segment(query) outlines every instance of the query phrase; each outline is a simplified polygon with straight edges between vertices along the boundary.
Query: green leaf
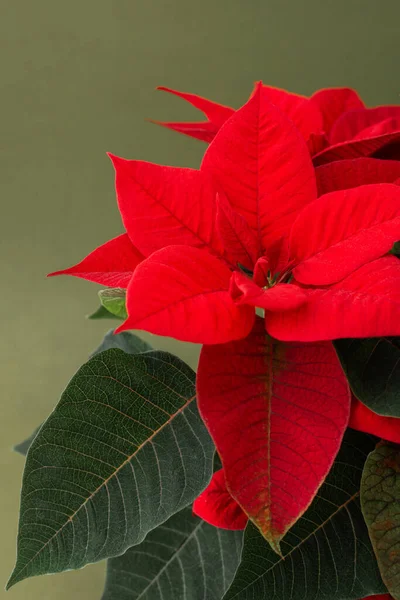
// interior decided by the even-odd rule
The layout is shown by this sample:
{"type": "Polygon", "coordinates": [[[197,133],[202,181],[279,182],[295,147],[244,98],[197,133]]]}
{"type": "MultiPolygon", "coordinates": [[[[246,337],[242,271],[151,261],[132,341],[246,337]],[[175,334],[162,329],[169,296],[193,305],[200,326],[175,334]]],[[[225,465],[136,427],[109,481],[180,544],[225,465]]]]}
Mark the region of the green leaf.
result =
{"type": "Polygon", "coordinates": [[[367,406],[376,413],[387,416],[400,417],[400,337],[385,337],[383,338],[353,339],[338,340],[334,344],[351,387],[355,395],[367,406]]]}
{"type": "Polygon", "coordinates": [[[134,354],[143,353],[152,350],[152,346],[137,336],[129,332],[122,332],[118,334],[115,334],[113,329],[108,331],[100,345],[91,356],[93,356],[99,353],[112,348],[118,348],[129,354],[134,354]]]}
{"type": "Polygon", "coordinates": [[[31,576],[80,568],[89,563],[121,554],[134,544],[140,543],[149,532],[191,502],[208,485],[213,469],[214,447],[198,412],[195,400],[195,373],[180,360],[164,352],[149,352],[131,356],[118,349],[110,349],[95,356],[79,369],[64,392],[58,405],[40,430],[28,452],[22,490],[17,563],[7,587],[31,576]]]}
{"type": "MultiPolygon", "coordinates": [[[[129,354],[136,354],[152,350],[152,346],[137,336],[129,332],[123,332],[119,334],[114,334],[114,330],[111,329],[105,336],[99,347],[93,352],[91,356],[95,355],[111,348],[118,348],[129,354]]],[[[41,426],[39,426],[31,435],[30,437],[14,446],[14,450],[22,455],[26,456],[30,446],[35,438],[41,426]]]]}
{"type": "Polygon", "coordinates": [[[354,600],[385,592],[359,503],[359,491],[362,468],[367,455],[374,448],[374,440],[365,434],[348,430],[341,449],[330,473],[311,506],[287,534],[281,543],[283,558],[277,556],[253,525],[246,527],[242,560],[232,585],[223,599],[229,600],[354,600]]]}
{"type": "Polygon", "coordinates": [[[88,319],[93,320],[107,319],[110,320],[123,320],[118,317],[110,313],[104,306],[100,306],[95,312],[87,316],[88,319]]]}
{"type": "Polygon", "coordinates": [[[396,242],[393,246],[391,250],[390,251],[393,255],[398,256],[400,255],[400,242],[396,242]]]}
{"type": "Polygon", "coordinates": [[[141,544],[131,548],[124,555],[108,560],[106,585],[102,600],[166,600],[220,600],[232,580],[239,562],[243,532],[222,530],[211,526],[193,515],[191,508],[187,507],[172,517],[168,521],[151,532],[141,544]]]}
{"type": "Polygon", "coordinates": [[[107,288],[98,292],[101,305],[110,313],[115,316],[119,318],[124,320],[127,318],[126,303],[126,290],[121,288],[107,288]]]}
{"type": "Polygon", "coordinates": [[[26,456],[27,453],[32,443],[40,429],[41,425],[34,430],[34,432],[25,440],[15,445],[13,449],[24,456],[26,456]]]}
{"type": "Polygon", "coordinates": [[[400,446],[386,443],[382,443],[370,454],[366,462],[362,478],[361,493],[361,506],[369,531],[370,536],[376,555],[383,580],[394,600],[400,600],[400,446]]]}

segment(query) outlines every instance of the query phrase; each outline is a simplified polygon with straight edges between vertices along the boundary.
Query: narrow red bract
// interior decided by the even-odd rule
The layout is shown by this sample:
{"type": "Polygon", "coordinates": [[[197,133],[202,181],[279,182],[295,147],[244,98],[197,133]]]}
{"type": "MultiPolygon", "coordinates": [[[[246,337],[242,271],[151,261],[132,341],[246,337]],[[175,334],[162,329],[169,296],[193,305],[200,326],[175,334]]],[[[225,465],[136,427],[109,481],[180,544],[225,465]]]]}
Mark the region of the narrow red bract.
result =
{"type": "Polygon", "coordinates": [[[49,276],[62,275],[71,275],[110,287],[126,288],[137,266],[145,258],[132,243],[127,234],[122,234],[99,247],[92,252],[78,264],[72,267],[49,274],[49,276]]]}
{"type": "Polygon", "coordinates": [[[204,346],[201,353],[197,382],[199,409],[216,445],[224,467],[228,490],[251,520],[255,523],[275,550],[279,552],[279,542],[291,526],[308,507],[325,477],[339,448],[349,417],[349,392],[346,380],[331,343],[313,344],[281,344],[271,339],[265,332],[262,319],[258,318],[251,334],[244,340],[223,345],[204,346]]]}

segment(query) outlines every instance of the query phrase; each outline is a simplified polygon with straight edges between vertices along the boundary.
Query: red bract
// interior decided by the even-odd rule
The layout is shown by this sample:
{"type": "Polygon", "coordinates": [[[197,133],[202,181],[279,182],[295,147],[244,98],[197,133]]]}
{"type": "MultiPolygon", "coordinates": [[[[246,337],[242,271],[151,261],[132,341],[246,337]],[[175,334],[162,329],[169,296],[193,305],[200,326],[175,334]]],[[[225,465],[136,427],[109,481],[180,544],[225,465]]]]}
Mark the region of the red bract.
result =
{"type": "Polygon", "coordinates": [[[303,344],[281,344],[266,334],[261,317],[257,319],[252,333],[244,340],[221,345],[204,346],[200,358],[197,381],[199,409],[216,445],[224,467],[227,487],[232,496],[257,526],[274,549],[279,552],[279,542],[289,528],[307,508],[328,472],[339,448],[349,417],[349,393],[346,381],[331,343],[303,344]]]}
{"type": "Polygon", "coordinates": [[[353,396],[352,399],[351,411],[349,423],[349,427],[361,431],[372,434],[385,440],[400,444],[400,418],[382,416],[375,413],[353,396]]]}
{"type": "Polygon", "coordinates": [[[222,469],[215,473],[210,483],[206,489],[195,501],[193,505],[193,512],[207,522],[212,525],[220,528],[232,530],[241,530],[245,528],[248,518],[236,501],[232,497],[228,491],[226,485],[224,470],[222,469]]]}
{"type": "MultiPolygon", "coordinates": [[[[127,288],[128,320],[118,329],[141,329],[186,341],[204,343],[198,373],[199,408],[218,449],[229,493],[277,551],[284,533],[306,510],[327,474],[340,445],[350,412],[350,397],[347,382],[329,340],[342,337],[358,337],[400,334],[400,262],[392,256],[384,256],[400,236],[400,188],[388,182],[332,192],[318,198],[315,174],[306,141],[290,119],[270,100],[271,90],[259,85],[249,101],[226,122],[207,150],[200,171],[167,167],[113,157],[119,206],[130,242],[137,250],[130,260],[123,260],[123,273],[134,271],[127,288]],[[264,310],[266,319],[256,318],[255,308],[264,310]]],[[[94,280],[93,273],[118,272],[119,249],[111,245],[111,255],[103,260],[101,249],[67,272],[85,277],[94,280]]],[[[232,506],[224,516],[219,502],[214,521],[227,524],[232,506]]],[[[295,115],[305,99],[290,98],[290,109],[295,115]]]]}
{"type": "MultiPolygon", "coordinates": [[[[332,161],[381,154],[383,158],[400,158],[400,106],[385,106],[374,108],[367,108],[354,90],[347,88],[335,88],[319,90],[309,98],[269,86],[264,86],[271,102],[290,118],[306,141],[310,152],[314,159],[315,165],[321,165],[332,161]]],[[[207,142],[211,142],[219,129],[234,111],[229,108],[192,94],[187,94],[166,88],[158,88],[180,96],[207,115],[208,121],[193,123],[157,123],[174,130],[207,142]]]]}

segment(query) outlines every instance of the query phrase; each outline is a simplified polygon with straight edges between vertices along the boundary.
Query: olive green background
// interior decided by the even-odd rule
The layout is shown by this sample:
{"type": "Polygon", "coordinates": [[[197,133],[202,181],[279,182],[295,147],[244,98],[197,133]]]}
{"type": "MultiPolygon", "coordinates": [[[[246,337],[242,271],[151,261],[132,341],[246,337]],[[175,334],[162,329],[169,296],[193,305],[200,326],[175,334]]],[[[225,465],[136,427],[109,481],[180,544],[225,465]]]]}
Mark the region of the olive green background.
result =
{"type": "MultiPolygon", "coordinates": [[[[400,90],[399,1],[353,0],[202,0],[96,0],[0,0],[0,111],[1,295],[1,389],[1,572],[0,583],[5,583],[13,565],[23,458],[11,451],[13,444],[27,436],[50,412],[70,377],[99,342],[110,322],[89,322],[83,317],[97,307],[96,285],[71,278],[45,279],[45,273],[74,264],[96,246],[122,231],[113,191],[113,171],[105,152],[167,164],[198,167],[205,145],[145,122],[145,118],[178,120],[196,117],[195,112],[179,100],[154,90],[158,84],[195,92],[236,107],[245,101],[256,79],[307,94],[322,86],[348,85],[357,88],[369,104],[398,103],[400,90]]],[[[15,586],[7,595],[16,600],[99,600],[103,584],[103,565],[95,565],[78,572],[32,579],[15,586]]],[[[198,349],[164,340],[155,344],[174,349],[195,366],[198,349]]]]}

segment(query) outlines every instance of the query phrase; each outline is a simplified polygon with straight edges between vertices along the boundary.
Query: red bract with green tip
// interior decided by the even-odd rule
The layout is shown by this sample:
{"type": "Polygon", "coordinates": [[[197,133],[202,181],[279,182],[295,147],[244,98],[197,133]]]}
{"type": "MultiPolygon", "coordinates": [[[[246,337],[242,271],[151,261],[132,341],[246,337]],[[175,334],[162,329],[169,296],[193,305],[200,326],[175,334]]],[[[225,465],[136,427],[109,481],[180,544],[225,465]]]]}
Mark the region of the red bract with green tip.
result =
{"type": "MultiPolygon", "coordinates": [[[[235,520],[242,512],[253,521],[278,553],[281,538],[311,503],[326,476],[339,449],[350,416],[350,390],[330,340],[345,337],[364,337],[400,334],[400,261],[386,253],[400,237],[400,187],[375,181],[395,182],[396,168],[392,165],[371,175],[371,185],[351,185],[346,169],[336,176],[348,179],[339,191],[326,190],[326,173],[316,177],[304,135],[310,116],[295,127],[293,114],[300,114],[305,99],[287,98],[284,112],[278,105],[283,92],[275,91],[275,103],[271,103],[271,90],[259,84],[248,102],[230,116],[211,142],[199,170],[168,167],[114,157],[118,203],[131,249],[119,264],[119,247],[111,245],[107,261],[100,248],[76,267],[64,271],[85,278],[106,283],[105,273],[127,291],[127,319],[118,330],[140,329],[190,342],[204,343],[197,378],[199,409],[214,440],[223,465],[227,494],[241,507],[232,511],[235,520]],[[328,193],[318,197],[317,184],[328,193]],[[264,310],[264,319],[256,315],[256,309],[264,310]],[[124,278],[132,272],[128,284],[124,278]]],[[[228,526],[229,515],[220,515],[226,502],[215,491],[215,479],[207,499],[208,521],[228,526]]],[[[340,107],[356,102],[354,94],[341,92],[340,107]]]]}

